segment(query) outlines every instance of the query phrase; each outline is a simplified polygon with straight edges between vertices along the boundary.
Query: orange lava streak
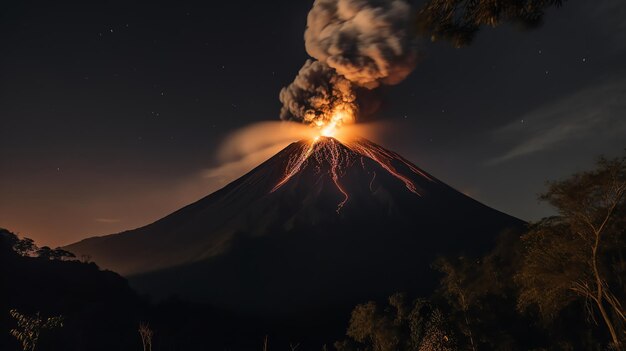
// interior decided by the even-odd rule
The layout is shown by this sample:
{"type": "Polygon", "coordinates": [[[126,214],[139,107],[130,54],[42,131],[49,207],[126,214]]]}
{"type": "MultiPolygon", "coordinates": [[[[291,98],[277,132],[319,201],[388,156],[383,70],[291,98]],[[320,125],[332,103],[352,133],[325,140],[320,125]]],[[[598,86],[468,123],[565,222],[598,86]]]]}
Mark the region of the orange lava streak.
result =
{"type": "MultiPolygon", "coordinates": [[[[408,190],[420,196],[421,196],[415,185],[410,179],[399,173],[388,160],[394,158],[386,150],[377,148],[373,145],[368,145],[368,143],[357,141],[348,144],[350,148],[358,153],[371,159],[379,164],[392,175],[403,182],[408,190]]],[[[423,173],[418,170],[418,174],[425,176],[423,173]]],[[[410,167],[413,172],[414,167],[410,167]]],[[[407,163],[403,161],[403,163],[407,163]]]]}
{"type": "Polygon", "coordinates": [[[336,211],[338,213],[349,199],[349,195],[342,186],[339,181],[343,168],[348,166],[353,160],[349,154],[342,155],[342,150],[345,154],[345,151],[338,145],[342,145],[335,139],[330,137],[320,137],[314,139],[314,143],[320,143],[321,146],[315,150],[314,156],[318,164],[322,164],[326,161],[330,166],[329,172],[336,187],[345,198],[338,204],[336,211]]]}
{"type": "Polygon", "coordinates": [[[303,165],[311,154],[313,150],[316,140],[312,140],[307,148],[303,148],[303,152],[299,156],[295,158],[291,158],[288,162],[287,168],[287,172],[280,182],[279,181],[269,193],[272,193],[283,185],[297,173],[299,172],[303,165]]]}
{"type": "Polygon", "coordinates": [[[349,155],[341,155],[342,151],[338,145],[340,145],[336,140],[325,137],[317,137],[307,142],[308,146],[302,149],[303,151],[288,161],[285,175],[274,187],[270,192],[271,193],[277,190],[287,182],[303,168],[309,157],[313,156],[318,164],[328,163],[330,166],[329,174],[333,182],[338,190],[344,197],[337,207],[338,214],[341,209],[349,199],[349,195],[340,183],[341,174],[343,169],[350,161],[349,155]],[[319,145],[324,142],[323,146],[319,145]]]}
{"type": "Polygon", "coordinates": [[[432,182],[435,181],[430,176],[421,170],[417,168],[408,161],[401,156],[391,151],[385,149],[365,139],[359,139],[359,143],[367,145],[370,149],[381,154],[388,160],[395,159],[399,160],[413,172],[423,177],[432,182]]]}
{"type": "Polygon", "coordinates": [[[330,148],[330,156],[331,156],[329,161],[331,165],[331,173],[333,181],[336,186],[340,192],[344,195],[344,199],[338,205],[336,212],[339,213],[341,209],[349,199],[349,195],[347,193],[342,187],[339,182],[339,175],[338,173],[340,165],[340,154],[339,156],[340,151],[337,147],[335,143],[332,143],[332,145],[330,148]]]}
{"type": "MultiPolygon", "coordinates": [[[[305,167],[308,160],[313,156],[318,172],[326,172],[331,178],[335,186],[344,198],[338,205],[336,211],[339,212],[349,200],[350,196],[341,184],[340,179],[345,171],[351,164],[360,160],[362,168],[366,169],[365,159],[369,159],[377,163],[391,175],[404,183],[405,187],[414,194],[421,196],[416,185],[411,178],[400,173],[393,164],[394,161],[406,166],[412,172],[430,181],[434,181],[431,177],[398,155],[364,139],[356,139],[340,142],[333,138],[318,135],[302,143],[301,151],[290,157],[287,163],[284,176],[272,189],[270,194],[280,188],[305,167]],[[327,164],[329,168],[321,165],[327,164]]],[[[376,176],[375,170],[369,185],[370,191],[376,176]]]]}

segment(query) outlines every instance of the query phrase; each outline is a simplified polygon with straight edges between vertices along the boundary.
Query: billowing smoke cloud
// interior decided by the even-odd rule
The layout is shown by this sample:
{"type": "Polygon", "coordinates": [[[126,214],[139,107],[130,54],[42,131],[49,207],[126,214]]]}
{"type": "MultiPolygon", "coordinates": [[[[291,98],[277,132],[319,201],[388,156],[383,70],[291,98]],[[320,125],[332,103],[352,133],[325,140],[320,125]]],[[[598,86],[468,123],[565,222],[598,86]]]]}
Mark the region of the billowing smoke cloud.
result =
{"type": "Polygon", "coordinates": [[[319,61],[307,60],[292,84],[280,90],[280,100],[283,104],[280,119],[297,121],[309,124],[325,125],[330,121],[338,121],[338,124],[353,122],[358,114],[357,93],[362,88],[373,89],[382,84],[397,84],[409,75],[414,68],[417,55],[413,42],[408,33],[411,12],[410,7],[404,0],[316,0],[307,18],[307,28],[305,32],[305,44],[307,53],[319,61]],[[346,120],[336,118],[338,111],[346,120]]]}
{"type": "MultiPolygon", "coordinates": [[[[394,85],[405,79],[415,68],[417,57],[415,42],[418,36],[428,36],[431,40],[446,39],[458,47],[469,44],[480,28],[487,25],[494,27],[507,22],[520,23],[531,27],[541,23],[545,9],[552,6],[560,6],[564,0],[517,0],[503,1],[481,0],[428,0],[415,14],[406,0],[316,0],[307,18],[307,26],[304,37],[306,49],[309,55],[319,61],[307,61],[300,71],[294,82],[281,91],[280,99],[283,104],[280,118],[321,126],[331,121],[337,125],[344,124],[341,118],[336,118],[338,111],[352,121],[356,120],[360,100],[357,93],[378,88],[381,84],[394,85]]],[[[361,106],[361,112],[367,110],[361,106]]]]}
{"type": "Polygon", "coordinates": [[[338,106],[357,112],[356,95],[352,83],[323,62],[307,60],[299,72],[293,83],[281,90],[279,98],[283,105],[280,115],[281,119],[302,122],[307,124],[317,122],[325,122],[338,106]]]}
{"type": "Polygon", "coordinates": [[[316,0],[307,18],[307,28],[305,32],[305,46],[308,54],[320,61],[324,62],[355,84],[369,88],[374,88],[381,84],[396,84],[405,79],[415,67],[416,53],[413,41],[407,33],[411,16],[410,6],[404,0],[316,0]]]}

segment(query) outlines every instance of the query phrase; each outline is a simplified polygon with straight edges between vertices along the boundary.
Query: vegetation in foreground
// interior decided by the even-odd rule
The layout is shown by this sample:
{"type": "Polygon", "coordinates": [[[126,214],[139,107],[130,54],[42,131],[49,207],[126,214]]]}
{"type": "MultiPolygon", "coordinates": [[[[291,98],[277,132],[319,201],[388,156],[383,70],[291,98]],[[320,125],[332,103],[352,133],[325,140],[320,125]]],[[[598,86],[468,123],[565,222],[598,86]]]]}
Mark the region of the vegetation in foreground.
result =
{"type": "MultiPolygon", "coordinates": [[[[439,286],[429,297],[409,298],[407,294],[394,294],[385,302],[372,301],[356,306],[352,312],[344,338],[331,344],[326,334],[318,336],[319,344],[288,343],[290,336],[285,336],[271,348],[350,351],[447,350],[625,350],[626,339],[626,157],[615,159],[600,158],[596,169],[574,175],[567,179],[549,183],[548,191],[540,196],[557,210],[557,215],[531,224],[526,234],[503,233],[495,247],[483,257],[440,257],[432,266],[442,274],[439,286]]],[[[2,349],[43,350],[174,350],[224,348],[234,349],[269,348],[264,324],[224,313],[206,306],[187,304],[175,299],[159,304],[152,304],[132,291],[125,280],[115,273],[100,270],[86,258],[79,262],[71,253],[60,249],[37,248],[32,240],[19,238],[8,230],[0,230],[0,272],[7,298],[1,307],[6,313],[0,319],[0,343],[2,349]]]]}

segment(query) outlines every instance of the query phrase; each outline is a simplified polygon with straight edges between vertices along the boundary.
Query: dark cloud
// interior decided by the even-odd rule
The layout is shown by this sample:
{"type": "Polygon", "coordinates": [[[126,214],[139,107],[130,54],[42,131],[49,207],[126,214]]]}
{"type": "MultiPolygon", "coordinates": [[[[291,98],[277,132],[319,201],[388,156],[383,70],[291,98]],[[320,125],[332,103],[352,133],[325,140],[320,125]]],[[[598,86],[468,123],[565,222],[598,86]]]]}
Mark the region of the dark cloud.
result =
{"type": "Polygon", "coordinates": [[[307,124],[319,121],[324,123],[337,107],[348,109],[353,112],[357,112],[356,95],[352,83],[323,62],[307,60],[292,83],[280,91],[279,98],[283,105],[280,114],[281,119],[302,122],[307,124]]]}
{"type": "Polygon", "coordinates": [[[373,89],[382,84],[397,84],[408,76],[414,68],[417,55],[413,42],[408,33],[411,11],[409,5],[402,0],[316,0],[307,18],[307,27],[304,35],[306,50],[316,61],[308,60],[299,72],[293,83],[281,90],[279,98],[283,105],[280,116],[284,120],[293,120],[309,124],[313,123],[324,124],[334,117],[339,110],[352,121],[356,119],[359,111],[356,101],[359,90],[373,89]]]}
{"type": "Polygon", "coordinates": [[[404,0],[316,0],[307,18],[307,28],[305,32],[305,46],[309,55],[327,64],[356,85],[373,88],[381,84],[397,84],[408,76],[414,68],[417,55],[413,41],[408,32],[411,15],[411,8],[404,0]]]}

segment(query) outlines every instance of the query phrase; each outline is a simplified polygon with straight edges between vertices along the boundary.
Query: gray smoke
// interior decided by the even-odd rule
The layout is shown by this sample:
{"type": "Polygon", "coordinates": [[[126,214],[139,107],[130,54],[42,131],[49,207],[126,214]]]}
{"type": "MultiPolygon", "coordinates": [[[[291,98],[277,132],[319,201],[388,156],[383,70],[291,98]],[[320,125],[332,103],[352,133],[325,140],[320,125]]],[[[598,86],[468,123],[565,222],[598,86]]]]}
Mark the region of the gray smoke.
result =
{"type": "Polygon", "coordinates": [[[408,76],[414,68],[417,55],[413,40],[408,33],[411,17],[410,5],[403,0],[316,0],[307,18],[307,28],[305,32],[305,46],[308,54],[320,61],[324,62],[352,82],[363,87],[374,88],[381,84],[397,84],[408,76]]]}
{"type": "Polygon", "coordinates": [[[307,60],[292,83],[280,91],[279,98],[283,105],[280,114],[282,120],[291,120],[306,123],[312,123],[318,121],[326,121],[330,116],[333,110],[339,106],[356,112],[357,108],[355,101],[356,95],[351,82],[342,76],[337,74],[335,70],[324,63],[319,61],[307,60]]]}
{"type": "Polygon", "coordinates": [[[307,52],[318,61],[307,60],[292,84],[280,90],[280,100],[283,104],[281,111],[281,119],[310,123],[327,120],[332,112],[338,109],[346,111],[355,118],[358,111],[356,91],[363,88],[373,89],[382,84],[397,84],[409,75],[414,68],[417,55],[413,42],[408,33],[411,15],[410,6],[403,0],[316,0],[308,15],[305,36],[305,44],[307,52]]]}

